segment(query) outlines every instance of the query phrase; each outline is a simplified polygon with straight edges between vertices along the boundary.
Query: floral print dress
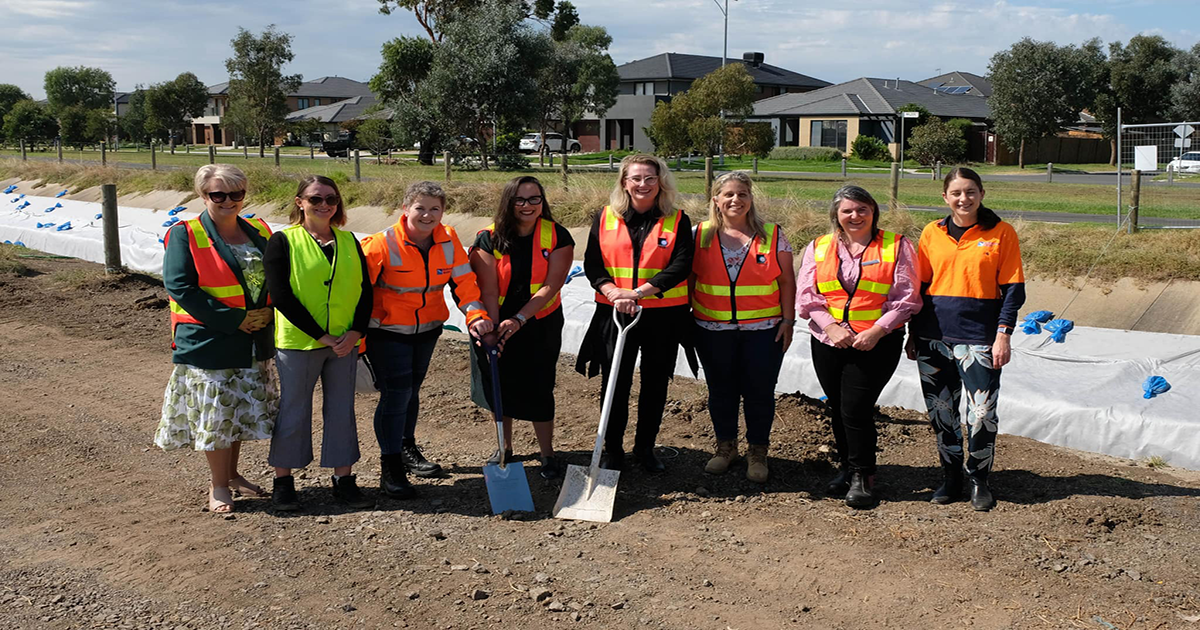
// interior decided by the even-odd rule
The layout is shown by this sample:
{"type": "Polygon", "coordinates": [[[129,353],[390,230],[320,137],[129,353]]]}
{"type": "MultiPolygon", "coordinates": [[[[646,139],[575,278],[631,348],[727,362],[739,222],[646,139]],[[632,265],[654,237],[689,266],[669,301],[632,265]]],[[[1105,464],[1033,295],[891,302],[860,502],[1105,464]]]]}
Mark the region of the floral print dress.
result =
{"type": "MultiPolygon", "coordinates": [[[[204,369],[176,363],[165,392],[161,418],[154,439],[155,444],[165,450],[189,446],[198,451],[211,451],[230,448],[235,441],[270,439],[278,411],[279,385],[273,361],[267,359],[247,368],[204,369]]],[[[250,292],[251,301],[256,301],[264,288],[265,278],[261,252],[251,243],[230,246],[240,266],[250,292]]]]}

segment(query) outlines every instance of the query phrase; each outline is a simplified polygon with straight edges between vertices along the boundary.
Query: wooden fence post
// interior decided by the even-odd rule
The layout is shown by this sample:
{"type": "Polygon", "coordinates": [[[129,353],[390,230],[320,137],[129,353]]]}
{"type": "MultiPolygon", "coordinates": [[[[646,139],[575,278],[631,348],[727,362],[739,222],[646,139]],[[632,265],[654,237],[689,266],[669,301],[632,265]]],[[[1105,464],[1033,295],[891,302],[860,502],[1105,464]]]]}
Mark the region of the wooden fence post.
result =
{"type": "Polygon", "coordinates": [[[123,273],[121,257],[117,210],[117,197],[115,184],[103,184],[102,189],[102,226],[105,256],[105,270],[107,274],[123,273]]]}
{"type": "Polygon", "coordinates": [[[208,150],[209,164],[216,164],[216,154],[215,145],[209,145],[208,150]]]}
{"type": "Polygon", "coordinates": [[[20,144],[22,160],[27,162],[27,157],[25,140],[21,138],[20,144]]]}
{"type": "Polygon", "coordinates": [[[893,211],[898,210],[898,189],[900,169],[900,163],[896,162],[892,162],[891,166],[891,170],[889,191],[889,209],[893,211]]]}
{"type": "Polygon", "coordinates": [[[274,147],[274,160],[276,168],[280,167],[280,147],[274,147]]]}
{"type": "Polygon", "coordinates": [[[360,152],[359,148],[354,148],[354,162],[355,182],[361,182],[360,152]]]}
{"type": "Polygon", "coordinates": [[[107,150],[106,141],[100,141],[100,148],[102,167],[106,167],[107,163],[107,150]]]}
{"type": "Polygon", "coordinates": [[[705,200],[711,199],[712,195],[713,175],[713,160],[711,156],[707,156],[705,159],[705,200]]]}
{"type": "Polygon", "coordinates": [[[758,174],[758,158],[757,156],[752,158],[752,170],[754,174],[758,174]]]}
{"type": "Polygon", "coordinates": [[[157,154],[155,148],[155,144],[152,139],[149,146],[150,149],[151,165],[152,170],[157,170],[157,154]]]}
{"type": "Polygon", "coordinates": [[[568,164],[568,155],[565,151],[562,156],[561,174],[564,190],[568,190],[568,173],[569,169],[568,164]]]}
{"type": "Polygon", "coordinates": [[[444,169],[444,180],[447,182],[451,181],[451,165],[450,152],[446,151],[443,155],[444,169]]]}
{"type": "Polygon", "coordinates": [[[1053,175],[1053,163],[1048,161],[1046,169],[1046,179],[1047,183],[1052,183],[1053,175]]]}
{"type": "Polygon", "coordinates": [[[1140,188],[1142,171],[1138,170],[1133,170],[1131,174],[1131,190],[1132,198],[1129,210],[1129,219],[1130,223],[1129,230],[1130,233],[1136,233],[1138,229],[1140,198],[1140,188]]]}
{"type": "Polygon", "coordinates": [[[64,162],[63,161],[63,151],[61,139],[56,140],[58,161],[60,163],[64,162]]]}
{"type": "Polygon", "coordinates": [[[844,180],[847,176],[847,159],[842,157],[841,164],[841,175],[844,180]]]}

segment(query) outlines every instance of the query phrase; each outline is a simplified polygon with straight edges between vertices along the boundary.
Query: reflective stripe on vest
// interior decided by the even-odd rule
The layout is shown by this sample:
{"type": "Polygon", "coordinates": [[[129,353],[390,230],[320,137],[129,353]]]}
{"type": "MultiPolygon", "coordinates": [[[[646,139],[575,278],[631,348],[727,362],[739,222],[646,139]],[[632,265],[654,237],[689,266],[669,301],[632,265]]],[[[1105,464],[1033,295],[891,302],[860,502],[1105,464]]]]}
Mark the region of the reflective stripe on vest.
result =
{"type": "MultiPolygon", "coordinates": [[[[362,276],[362,265],[352,233],[332,228],[335,239],[334,258],[332,264],[321,247],[302,225],[294,225],[282,230],[289,244],[290,286],[293,293],[317,323],[331,336],[338,337],[350,329],[361,292],[362,276]]],[[[299,329],[276,309],[276,346],[281,349],[302,350],[320,349],[326,346],[299,329]]]]}
{"type": "Polygon", "coordinates": [[[852,292],[847,292],[838,278],[840,261],[837,251],[838,244],[836,234],[827,234],[819,238],[814,245],[814,258],[816,265],[814,280],[817,290],[825,297],[828,311],[836,320],[849,323],[854,332],[862,332],[870,328],[883,314],[882,307],[892,286],[899,243],[897,234],[880,230],[860,257],[860,279],[852,292]]]}
{"type": "MultiPolygon", "coordinates": [[[[602,258],[609,275],[618,288],[633,290],[662,271],[669,262],[678,234],[678,226],[683,214],[682,210],[676,210],[672,215],[659,218],[643,243],[639,261],[633,261],[633,246],[625,222],[606,205],[600,222],[599,241],[602,258]],[[636,263],[637,281],[633,277],[636,263]]],[[[654,297],[642,300],[638,303],[645,308],[661,308],[688,304],[688,289],[686,281],[654,297]]],[[[598,303],[609,305],[613,303],[597,291],[595,299],[598,303]]]]}
{"type": "MultiPolygon", "coordinates": [[[[242,309],[246,308],[245,294],[241,284],[234,273],[222,257],[207,233],[199,217],[183,222],[188,236],[188,246],[198,279],[198,287],[207,294],[225,306],[242,309]]],[[[168,297],[172,337],[178,325],[186,323],[190,324],[205,325],[201,321],[192,316],[172,298],[168,297]]],[[[265,238],[269,238],[271,233],[269,226],[261,219],[238,219],[245,220],[265,238]]],[[[170,230],[164,240],[164,248],[170,240],[170,230]]]]}
{"type": "Polygon", "coordinates": [[[778,228],[776,224],[765,224],[766,238],[756,235],[750,244],[736,281],[731,281],[715,226],[706,220],[697,228],[697,243],[693,266],[696,279],[692,301],[694,316],[699,320],[734,323],[746,323],[782,316],[781,295],[778,281],[781,271],[776,254],[778,246],[778,228]]]}
{"type": "MultiPolygon", "coordinates": [[[[529,293],[531,297],[544,286],[548,271],[548,260],[557,243],[555,224],[551,220],[539,219],[533,239],[530,285],[529,293]]],[[[498,304],[502,305],[505,301],[512,274],[510,257],[493,248],[492,253],[496,261],[496,268],[499,286],[498,304]]],[[[561,304],[561,292],[552,296],[543,308],[535,314],[535,318],[540,319],[554,312],[561,304]]],[[[495,225],[491,224],[485,230],[494,235],[495,225]]]]}
{"type": "Polygon", "coordinates": [[[434,243],[424,255],[418,247],[406,241],[401,222],[369,238],[382,240],[387,252],[386,258],[380,261],[378,245],[370,249],[374,264],[384,263],[374,285],[378,290],[374,292],[371,327],[406,334],[414,334],[440,328],[449,316],[442,294],[447,284],[454,280],[459,309],[464,312],[468,324],[486,316],[474,274],[453,228],[443,225],[436,226],[432,235],[434,243]]]}

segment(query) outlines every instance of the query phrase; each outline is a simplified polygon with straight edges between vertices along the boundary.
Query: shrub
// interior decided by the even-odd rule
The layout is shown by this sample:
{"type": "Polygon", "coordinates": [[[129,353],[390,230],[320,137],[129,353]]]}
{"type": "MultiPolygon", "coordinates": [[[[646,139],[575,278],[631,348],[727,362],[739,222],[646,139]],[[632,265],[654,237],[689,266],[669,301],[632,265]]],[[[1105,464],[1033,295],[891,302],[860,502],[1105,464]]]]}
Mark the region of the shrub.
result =
{"type": "Polygon", "coordinates": [[[753,123],[747,122],[738,127],[731,127],[727,136],[727,146],[729,152],[738,155],[753,155],[764,159],[771,153],[775,143],[775,132],[769,123],[753,123]]]}
{"type": "Polygon", "coordinates": [[[909,143],[909,155],[923,165],[931,165],[939,161],[949,164],[958,162],[965,154],[967,147],[967,143],[960,130],[949,126],[937,117],[930,117],[930,121],[913,130],[909,143]]]}
{"type": "Polygon", "coordinates": [[[851,145],[851,153],[857,160],[872,161],[881,161],[890,160],[891,156],[886,143],[882,140],[873,136],[865,135],[858,135],[851,145]]]}
{"type": "Polygon", "coordinates": [[[829,161],[838,161],[843,157],[841,152],[836,149],[825,147],[776,147],[769,153],[769,158],[773,160],[829,161]]]}

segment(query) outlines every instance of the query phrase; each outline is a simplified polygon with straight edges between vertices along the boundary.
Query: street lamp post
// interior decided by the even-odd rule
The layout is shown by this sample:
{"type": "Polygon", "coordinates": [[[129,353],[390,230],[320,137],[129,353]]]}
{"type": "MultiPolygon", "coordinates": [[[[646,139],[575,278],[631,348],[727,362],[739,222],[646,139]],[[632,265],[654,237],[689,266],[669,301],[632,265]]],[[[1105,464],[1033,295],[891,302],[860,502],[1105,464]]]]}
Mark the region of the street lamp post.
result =
{"type": "MultiPolygon", "coordinates": [[[[723,53],[721,67],[724,68],[727,62],[728,36],[728,8],[729,0],[724,0],[724,5],[718,0],[713,0],[723,15],[724,19],[723,53]]],[[[720,146],[720,163],[723,167],[724,161],[723,141],[720,146]]],[[[720,113],[720,118],[724,121],[725,115],[724,109],[720,113]]]]}

